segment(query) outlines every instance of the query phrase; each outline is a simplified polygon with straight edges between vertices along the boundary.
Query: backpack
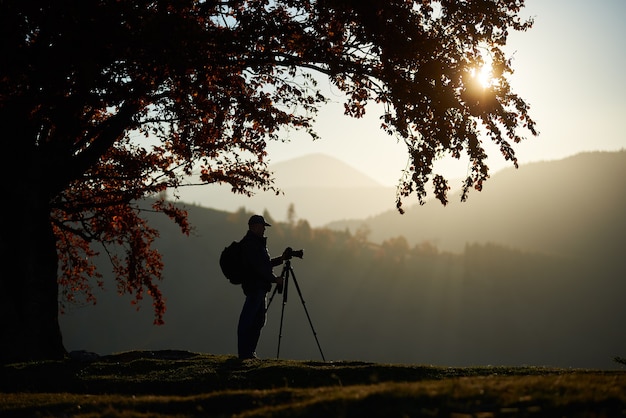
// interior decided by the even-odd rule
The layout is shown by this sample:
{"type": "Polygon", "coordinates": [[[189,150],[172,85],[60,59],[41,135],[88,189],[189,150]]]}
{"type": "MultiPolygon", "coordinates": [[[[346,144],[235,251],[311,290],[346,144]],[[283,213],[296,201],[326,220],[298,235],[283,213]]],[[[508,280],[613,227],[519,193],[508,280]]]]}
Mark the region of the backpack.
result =
{"type": "Polygon", "coordinates": [[[242,258],[242,242],[233,241],[231,244],[224,248],[220,256],[219,263],[224,276],[233,284],[238,285],[242,283],[245,274],[243,261],[242,258]]]}

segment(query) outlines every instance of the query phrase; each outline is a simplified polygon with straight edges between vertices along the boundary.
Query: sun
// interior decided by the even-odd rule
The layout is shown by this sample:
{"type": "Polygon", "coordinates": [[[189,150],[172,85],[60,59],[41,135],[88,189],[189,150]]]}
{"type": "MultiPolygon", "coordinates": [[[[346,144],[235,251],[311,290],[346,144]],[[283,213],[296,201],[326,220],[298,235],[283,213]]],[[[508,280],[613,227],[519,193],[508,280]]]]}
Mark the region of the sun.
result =
{"type": "Polygon", "coordinates": [[[474,81],[477,85],[484,89],[491,87],[494,83],[492,68],[490,63],[485,63],[480,67],[475,67],[470,70],[470,74],[474,81]]]}
{"type": "Polygon", "coordinates": [[[479,83],[483,88],[488,88],[493,84],[492,71],[491,65],[485,64],[475,72],[475,77],[479,83]]]}
{"type": "Polygon", "coordinates": [[[474,66],[469,67],[469,74],[472,79],[472,83],[477,87],[484,89],[490,88],[496,84],[496,80],[494,76],[493,69],[493,60],[488,56],[484,57],[483,55],[480,60],[474,63],[474,66]]]}

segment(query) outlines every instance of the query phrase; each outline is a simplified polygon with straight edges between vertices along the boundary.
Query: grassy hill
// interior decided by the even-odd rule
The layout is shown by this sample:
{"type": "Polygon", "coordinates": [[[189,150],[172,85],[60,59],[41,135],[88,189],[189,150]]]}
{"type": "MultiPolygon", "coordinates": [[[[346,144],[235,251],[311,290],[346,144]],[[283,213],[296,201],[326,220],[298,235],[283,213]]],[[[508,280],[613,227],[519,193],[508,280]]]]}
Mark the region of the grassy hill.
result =
{"type": "Polygon", "coordinates": [[[626,410],[626,372],[526,367],[475,367],[457,368],[359,362],[314,362],[274,360],[239,360],[233,357],[166,350],[127,352],[93,359],[75,358],[64,361],[5,365],[0,370],[0,414],[4,417],[56,416],[89,417],[226,417],[358,417],[449,416],[466,417],[533,416],[623,416],[626,410]]]}

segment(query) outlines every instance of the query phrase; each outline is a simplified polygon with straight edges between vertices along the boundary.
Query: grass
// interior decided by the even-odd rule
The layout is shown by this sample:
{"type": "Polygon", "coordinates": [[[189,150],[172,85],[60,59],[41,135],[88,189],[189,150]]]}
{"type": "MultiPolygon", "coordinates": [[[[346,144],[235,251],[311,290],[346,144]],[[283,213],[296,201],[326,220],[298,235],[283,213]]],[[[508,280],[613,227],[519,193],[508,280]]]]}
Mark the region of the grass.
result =
{"type": "Polygon", "coordinates": [[[5,365],[0,370],[0,416],[5,417],[40,416],[103,417],[364,417],[452,416],[460,417],[539,416],[626,416],[626,371],[572,370],[535,367],[466,367],[460,368],[354,362],[317,362],[278,360],[239,360],[233,357],[172,351],[122,353],[89,361],[36,362],[5,365]]]}

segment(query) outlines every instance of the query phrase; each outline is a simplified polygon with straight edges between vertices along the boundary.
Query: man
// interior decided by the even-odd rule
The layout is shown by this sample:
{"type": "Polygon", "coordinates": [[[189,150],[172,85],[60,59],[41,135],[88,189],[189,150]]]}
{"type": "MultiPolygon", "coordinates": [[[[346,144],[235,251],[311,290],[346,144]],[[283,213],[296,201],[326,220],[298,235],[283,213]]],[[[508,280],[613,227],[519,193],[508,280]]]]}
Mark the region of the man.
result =
{"type": "Polygon", "coordinates": [[[282,286],[283,278],[273,275],[273,267],[282,264],[285,259],[285,254],[275,258],[271,258],[267,249],[267,239],[264,235],[266,227],[270,226],[261,215],[254,215],[248,220],[248,232],[241,241],[244,261],[247,273],[242,283],[242,287],[246,298],[240,315],[237,332],[238,336],[238,352],[239,358],[244,359],[256,358],[256,347],[263,327],[266,321],[266,297],[271,288],[272,282],[282,286]]]}

